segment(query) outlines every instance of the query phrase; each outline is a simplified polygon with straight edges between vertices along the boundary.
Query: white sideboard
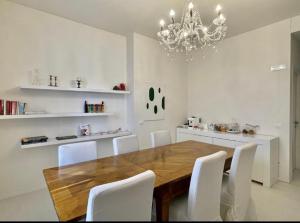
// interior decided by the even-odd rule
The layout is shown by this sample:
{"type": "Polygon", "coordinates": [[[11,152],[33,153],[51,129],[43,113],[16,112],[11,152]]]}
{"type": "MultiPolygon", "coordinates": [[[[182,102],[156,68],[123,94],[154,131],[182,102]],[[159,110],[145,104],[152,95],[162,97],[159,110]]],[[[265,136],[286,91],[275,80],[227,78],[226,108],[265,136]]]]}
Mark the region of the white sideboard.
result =
{"type": "Polygon", "coordinates": [[[234,148],[244,143],[250,142],[254,142],[258,145],[255,157],[252,175],[252,180],[262,183],[265,186],[270,187],[276,182],[278,178],[279,164],[279,139],[278,137],[263,135],[246,136],[242,134],[238,134],[222,133],[212,131],[208,131],[197,129],[177,128],[177,142],[185,141],[189,140],[193,140],[206,143],[211,144],[234,148]]]}

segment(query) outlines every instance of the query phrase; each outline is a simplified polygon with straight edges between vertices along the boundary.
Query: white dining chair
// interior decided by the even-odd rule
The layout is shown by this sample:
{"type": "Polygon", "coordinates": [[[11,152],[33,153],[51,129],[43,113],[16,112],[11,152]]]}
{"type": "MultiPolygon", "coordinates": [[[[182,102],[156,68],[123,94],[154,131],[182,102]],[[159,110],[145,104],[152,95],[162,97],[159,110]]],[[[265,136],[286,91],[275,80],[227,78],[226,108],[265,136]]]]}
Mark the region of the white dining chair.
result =
{"type": "Polygon", "coordinates": [[[159,130],[161,131],[152,132],[150,133],[151,139],[151,144],[152,148],[153,148],[166,145],[171,144],[171,138],[170,131],[166,130],[159,130]]]}
{"type": "Polygon", "coordinates": [[[150,221],[151,217],[153,194],[155,178],[155,173],[149,170],[145,172],[124,180],[97,186],[91,189],[89,194],[87,210],[86,221],[150,221]]]}
{"type": "Polygon", "coordinates": [[[60,168],[62,166],[69,165],[73,164],[97,159],[97,146],[95,141],[88,141],[90,142],[85,142],[70,144],[63,145],[59,146],[58,151],[58,160],[60,168]]]}
{"type": "Polygon", "coordinates": [[[126,136],[115,138],[113,139],[113,143],[114,155],[116,155],[138,151],[139,149],[138,139],[136,135],[129,135],[131,136],[126,136]]]}
{"type": "Polygon", "coordinates": [[[224,165],[227,154],[225,151],[221,151],[214,154],[204,157],[198,158],[195,163],[192,174],[188,196],[182,196],[172,202],[170,206],[169,215],[169,221],[221,221],[220,210],[220,203],[222,183],[222,178],[224,167],[224,165]]]}
{"type": "Polygon", "coordinates": [[[256,220],[256,212],[254,203],[251,197],[251,178],[254,159],[257,146],[258,145],[251,143],[239,146],[235,149],[231,165],[230,171],[228,176],[224,175],[223,180],[223,187],[221,199],[221,215],[223,220],[229,221],[233,221],[256,220]]]}

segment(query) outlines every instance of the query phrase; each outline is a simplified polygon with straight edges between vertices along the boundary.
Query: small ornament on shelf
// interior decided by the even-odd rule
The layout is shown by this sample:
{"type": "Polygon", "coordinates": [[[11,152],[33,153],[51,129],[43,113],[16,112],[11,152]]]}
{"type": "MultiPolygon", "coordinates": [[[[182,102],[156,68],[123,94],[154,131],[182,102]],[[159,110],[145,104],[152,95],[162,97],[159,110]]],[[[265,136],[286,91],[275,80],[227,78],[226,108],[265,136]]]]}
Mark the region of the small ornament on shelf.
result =
{"type": "Polygon", "coordinates": [[[43,84],[42,82],[42,80],[43,82],[42,77],[38,68],[36,68],[33,70],[28,71],[29,79],[29,83],[34,86],[39,86],[43,84]]]}
{"type": "Polygon", "coordinates": [[[86,88],[87,82],[85,78],[83,77],[78,77],[75,79],[71,80],[70,84],[72,88],[78,88],[78,89],[82,88],[86,88]]]}
{"type": "Polygon", "coordinates": [[[77,88],[81,88],[82,86],[82,80],[79,76],[76,80],[77,88]]]}
{"type": "Polygon", "coordinates": [[[125,83],[120,83],[119,85],[115,85],[113,88],[113,90],[122,91],[126,91],[126,87],[125,83]]]}
{"type": "Polygon", "coordinates": [[[89,136],[91,133],[90,128],[90,124],[84,124],[80,125],[80,130],[81,136],[89,136]]]}
{"type": "Polygon", "coordinates": [[[119,87],[120,87],[120,90],[125,91],[126,89],[126,87],[124,83],[121,83],[119,87]]]}
{"type": "Polygon", "coordinates": [[[49,76],[49,85],[47,86],[54,87],[58,87],[58,76],[50,75],[49,76]],[[53,82],[54,79],[54,84],[53,82]]]}
{"type": "Polygon", "coordinates": [[[49,75],[49,86],[51,86],[52,88],[53,84],[53,75],[49,75]]]}
{"type": "Polygon", "coordinates": [[[59,77],[55,76],[54,79],[55,80],[54,87],[58,87],[58,82],[57,84],[58,78],[59,77]]]}
{"type": "Polygon", "coordinates": [[[118,87],[117,85],[113,87],[113,90],[120,90],[119,85],[118,87]]]}

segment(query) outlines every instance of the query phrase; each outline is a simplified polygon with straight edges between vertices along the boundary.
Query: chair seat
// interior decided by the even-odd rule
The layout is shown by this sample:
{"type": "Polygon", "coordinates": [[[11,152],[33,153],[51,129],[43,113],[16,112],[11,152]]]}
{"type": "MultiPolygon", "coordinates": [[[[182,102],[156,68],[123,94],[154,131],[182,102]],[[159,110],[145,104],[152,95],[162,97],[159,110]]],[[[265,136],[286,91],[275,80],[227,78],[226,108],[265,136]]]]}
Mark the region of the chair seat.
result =
{"type": "Polygon", "coordinates": [[[169,214],[169,221],[189,221],[188,214],[187,215],[188,198],[188,194],[180,196],[172,201],[170,205],[169,214]]]}

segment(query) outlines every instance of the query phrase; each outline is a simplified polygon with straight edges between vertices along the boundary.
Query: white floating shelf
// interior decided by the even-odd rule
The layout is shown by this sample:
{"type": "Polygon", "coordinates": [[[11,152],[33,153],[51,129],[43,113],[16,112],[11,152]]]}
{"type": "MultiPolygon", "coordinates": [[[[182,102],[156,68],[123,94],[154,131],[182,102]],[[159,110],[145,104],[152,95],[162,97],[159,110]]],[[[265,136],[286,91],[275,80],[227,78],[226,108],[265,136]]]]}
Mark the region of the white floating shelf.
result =
{"type": "Polygon", "coordinates": [[[25,85],[24,86],[20,86],[20,89],[27,90],[35,90],[50,91],[54,91],[73,92],[79,92],[94,93],[113,94],[130,94],[130,91],[126,91],[110,90],[98,89],[80,88],[76,88],[58,87],[41,86],[37,86],[25,85]]]}
{"type": "Polygon", "coordinates": [[[27,115],[6,115],[0,116],[0,120],[4,120],[21,119],[28,119],[45,118],[55,118],[74,117],[87,117],[106,116],[110,116],[115,115],[112,113],[49,113],[45,114],[27,115]]]}
{"type": "Polygon", "coordinates": [[[89,136],[79,136],[79,137],[74,139],[60,140],[52,139],[48,139],[48,142],[31,144],[27,145],[21,145],[21,149],[26,149],[42,147],[49,146],[66,144],[80,142],[96,140],[102,139],[113,138],[122,136],[126,136],[131,134],[131,132],[127,131],[121,131],[121,132],[110,134],[96,134],[89,136]]]}

